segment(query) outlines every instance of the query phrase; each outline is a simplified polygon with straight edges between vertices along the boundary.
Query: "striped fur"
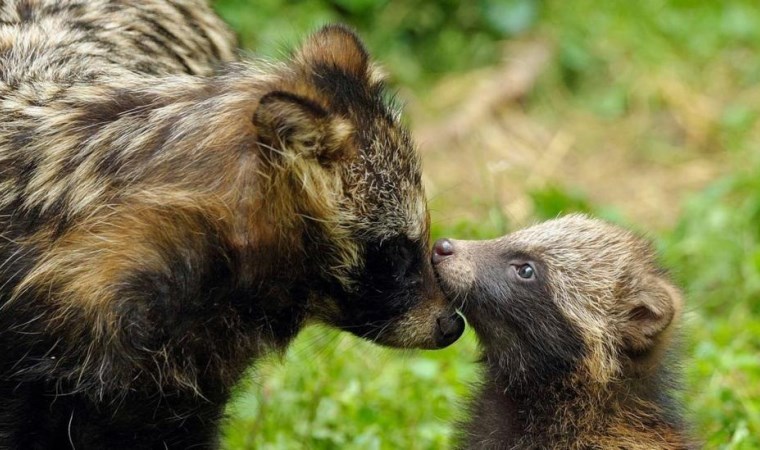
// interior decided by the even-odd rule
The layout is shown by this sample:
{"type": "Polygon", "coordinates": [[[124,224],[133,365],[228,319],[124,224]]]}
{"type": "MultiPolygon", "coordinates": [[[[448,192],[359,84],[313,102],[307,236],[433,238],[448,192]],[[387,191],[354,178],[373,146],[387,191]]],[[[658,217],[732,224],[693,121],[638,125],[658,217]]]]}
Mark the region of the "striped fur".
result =
{"type": "Polygon", "coordinates": [[[418,156],[394,109],[385,103],[384,87],[357,36],[341,26],[327,27],[313,35],[287,62],[236,61],[233,36],[202,2],[191,0],[124,2],[113,0],[64,1],[8,0],[0,3],[0,352],[0,448],[46,448],[69,442],[76,448],[215,447],[216,431],[229,391],[249,364],[265,351],[283,349],[307,321],[321,321],[389,346],[434,348],[447,345],[460,335],[463,327],[438,289],[429,261],[427,216],[418,156]]]}

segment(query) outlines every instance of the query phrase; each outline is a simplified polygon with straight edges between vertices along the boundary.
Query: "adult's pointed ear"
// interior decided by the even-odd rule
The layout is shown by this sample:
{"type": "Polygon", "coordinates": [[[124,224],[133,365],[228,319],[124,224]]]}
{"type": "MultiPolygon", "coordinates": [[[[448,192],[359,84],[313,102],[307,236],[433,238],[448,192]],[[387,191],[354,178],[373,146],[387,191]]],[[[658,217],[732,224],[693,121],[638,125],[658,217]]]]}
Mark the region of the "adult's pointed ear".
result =
{"type": "Polygon", "coordinates": [[[305,97],[285,91],[273,91],[266,94],[261,98],[254,114],[253,121],[262,151],[272,160],[281,159],[290,155],[299,155],[306,158],[314,158],[324,165],[346,158],[351,151],[350,141],[354,128],[345,120],[333,117],[319,104],[305,97]]]}
{"type": "Polygon", "coordinates": [[[682,308],[683,300],[679,291],[667,281],[657,276],[649,276],[642,284],[637,293],[624,302],[623,344],[628,353],[634,355],[642,355],[657,347],[662,337],[672,324],[682,308]]]}
{"type": "Polygon", "coordinates": [[[369,72],[369,56],[363,43],[353,30],[344,25],[335,24],[323,27],[308,38],[301,47],[296,54],[296,59],[308,67],[321,67],[336,68],[359,77],[366,77],[369,72]]]}

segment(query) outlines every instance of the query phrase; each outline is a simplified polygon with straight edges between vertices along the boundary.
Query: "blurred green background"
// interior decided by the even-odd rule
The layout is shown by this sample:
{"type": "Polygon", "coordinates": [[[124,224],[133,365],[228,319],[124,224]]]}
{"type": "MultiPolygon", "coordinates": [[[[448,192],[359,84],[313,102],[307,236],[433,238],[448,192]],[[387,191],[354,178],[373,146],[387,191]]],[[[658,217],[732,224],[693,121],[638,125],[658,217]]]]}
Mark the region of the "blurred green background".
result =
{"type": "MultiPolygon", "coordinates": [[[[645,232],[658,242],[663,261],[686,292],[688,305],[683,327],[684,404],[697,436],[705,441],[705,448],[760,449],[760,150],[760,124],[760,6],[754,1],[642,0],[635,2],[504,0],[384,0],[287,1],[283,0],[217,0],[214,7],[239,33],[242,45],[253,55],[281,58],[309,32],[324,23],[338,21],[355,26],[407,105],[408,122],[420,137],[464,123],[447,142],[421,143],[434,223],[432,237],[491,238],[534,221],[573,211],[587,211],[645,232]],[[489,89],[498,91],[528,65],[520,63],[538,48],[549,56],[519,93],[503,94],[500,102],[489,101],[489,89]]],[[[434,352],[390,351],[322,327],[308,328],[284,356],[273,356],[253,372],[237,394],[224,435],[227,449],[448,449],[454,420],[461,418],[470,384],[477,379],[477,345],[471,333],[446,350],[434,352]]]]}

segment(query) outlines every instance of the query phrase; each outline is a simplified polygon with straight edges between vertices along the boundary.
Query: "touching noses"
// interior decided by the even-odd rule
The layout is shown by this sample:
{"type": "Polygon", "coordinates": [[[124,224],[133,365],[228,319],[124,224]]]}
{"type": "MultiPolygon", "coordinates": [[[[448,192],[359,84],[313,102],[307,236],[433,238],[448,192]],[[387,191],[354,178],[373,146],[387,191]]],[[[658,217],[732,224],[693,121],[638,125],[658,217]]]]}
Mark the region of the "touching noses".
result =
{"type": "Polygon", "coordinates": [[[446,258],[454,254],[454,247],[452,242],[448,239],[443,238],[438,240],[434,243],[433,250],[432,260],[433,264],[438,264],[446,258]]]}

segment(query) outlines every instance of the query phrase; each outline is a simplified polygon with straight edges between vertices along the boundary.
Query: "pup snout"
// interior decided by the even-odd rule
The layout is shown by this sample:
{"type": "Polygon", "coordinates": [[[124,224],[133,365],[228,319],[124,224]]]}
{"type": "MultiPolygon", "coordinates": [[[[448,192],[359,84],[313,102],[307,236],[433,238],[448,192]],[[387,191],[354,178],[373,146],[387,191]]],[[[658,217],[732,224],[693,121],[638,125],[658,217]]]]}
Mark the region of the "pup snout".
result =
{"type": "Polygon", "coordinates": [[[452,242],[448,239],[443,238],[438,240],[434,243],[433,250],[432,261],[434,264],[438,264],[446,258],[454,254],[454,246],[452,242]]]}
{"type": "Polygon", "coordinates": [[[435,341],[438,348],[446,347],[456,341],[462,334],[465,328],[465,323],[463,318],[458,313],[454,313],[448,316],[439,317],[437,320],[437,326],[435,334],[435,341]]]}

